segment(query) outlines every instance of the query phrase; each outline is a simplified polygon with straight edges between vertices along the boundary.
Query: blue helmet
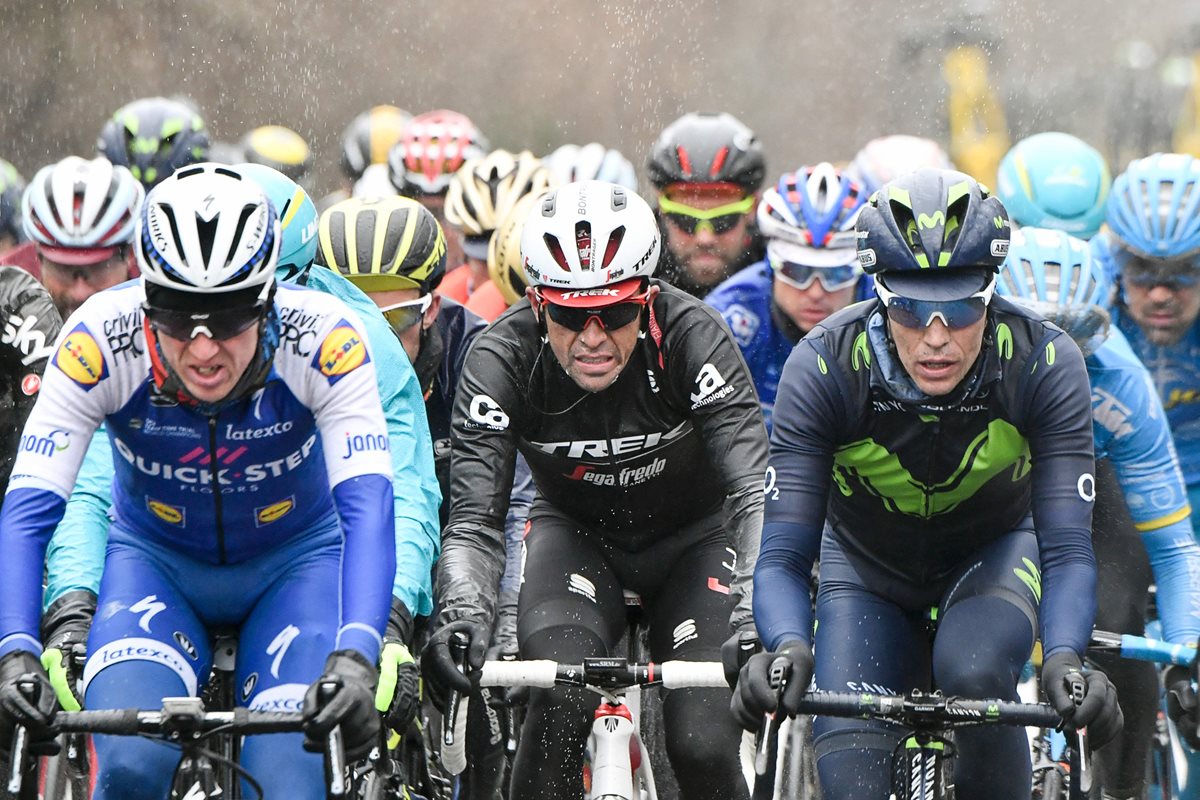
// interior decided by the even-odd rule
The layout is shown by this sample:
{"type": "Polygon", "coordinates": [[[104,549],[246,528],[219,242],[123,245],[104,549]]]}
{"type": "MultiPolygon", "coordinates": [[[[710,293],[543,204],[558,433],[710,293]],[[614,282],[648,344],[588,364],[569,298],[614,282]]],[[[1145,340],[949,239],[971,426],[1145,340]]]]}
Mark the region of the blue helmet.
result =
{"type": "Polygon", "coordinates": [[[1174,259],[1200,252],[1200,161],[1186,154],[1158,153],[1132,162],[1125,171],[1115,179],[1107,206],[1107,223],[1118,244],[1141,255],[1153,258],[1174,259]]]}
{"type": "Polygon", "coordinates": [[[997,193],[1016,225],[1059,229],[1085,239],[1095,235],[1104,221],[1111,180],[1107,162],[1097,150],[1076,137],[1065,133],[1047,132],[1031,136],[1017,143],[1001,161],[997,178],[997,193]]]}
{"type": "Polygon", "coordinates": [[[1026,227],[1012,231],[1008,254],[997,278],[996,292],[1038,312],[1067,332],[1086,354],[1092,353],[1107,336],[1110,322],[1107,310],[1111,303],[1114,286],[1102,263],[1093,258],[1090,243],[1057,229],[1026,227]]]}
{"type": "Polygon", "coordinates": [[[317,237],[318,215],[315,205],[304,189],[291,179],[271,167],[254,163],[248,163],[235,166],[238,172],[257,183],[267,196],[278,213],[281,229],[281,239],[276,274],[277,280],[284,282],[302,282],[315,258],[318,245],[317,237]]]}
{"type": "MultiPolygon", "coordinates": [[[[763,236],[810,248],[854,249],[856,244],[855,221],[866,200],[866,194],[857,183],[827,162],[805,167],[783,174],[775,185],[764,192],[757,209],[757,223],[763,236]]],[[[852,251],[847,261],[856,260],[852,251]]]]}

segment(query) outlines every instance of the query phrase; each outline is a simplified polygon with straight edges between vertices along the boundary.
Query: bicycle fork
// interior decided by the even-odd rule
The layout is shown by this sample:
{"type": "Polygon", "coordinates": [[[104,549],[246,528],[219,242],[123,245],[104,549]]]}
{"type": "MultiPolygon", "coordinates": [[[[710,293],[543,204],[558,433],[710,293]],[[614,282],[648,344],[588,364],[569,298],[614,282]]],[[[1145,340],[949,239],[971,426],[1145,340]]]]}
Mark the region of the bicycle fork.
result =
{"type": "Polygon", "coordinates": [[[584,777],[585,797],[591,800],[654,800],[657,796],[652,773],[630,711],[624,702],[613,703],[606,699],[602,701],[596,711],[585,754],[584,777]],[[644,796],[636,790],[639,776],[646,791],[644,796]]]}

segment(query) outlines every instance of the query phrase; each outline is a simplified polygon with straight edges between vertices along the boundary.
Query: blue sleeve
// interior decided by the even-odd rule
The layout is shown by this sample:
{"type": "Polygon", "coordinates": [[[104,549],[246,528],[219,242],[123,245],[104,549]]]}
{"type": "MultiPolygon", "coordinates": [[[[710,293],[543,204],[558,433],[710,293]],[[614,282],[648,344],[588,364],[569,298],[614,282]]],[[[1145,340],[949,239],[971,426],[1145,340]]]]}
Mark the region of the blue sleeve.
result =
{"type": "Polygon", "coordinates": [[[344,534],[341,597],[342,611],[336,646],[339,650],[349,648],[361,652],[373,665],[377,660],[391,604],[390,592],[386,589],[395,571],[393,541],[393,502],[391,484],[385,476],[365,475],[343,481],[333,488],[334,501],[344,534]]]}
{"type": "Polygon", "coordinates": [[[521,556],[525,526],[534,496],[534,487],[530,468],[522,455],[518,454],[516,461],[513,484],[505,526],[505,568],[500,584],[501,593],[517,594],[520,590],[521,568],[521,556]]]}
{"type": "Polygon", "coordinates": [[[63,515],[50,541],[46,558],[47,579],[44,597],[45,608],[66,592],[83,589],[97,595],[103,570],[109,522],[108,511],[112,504],[112,480],[114,473],[111,446],[103,426],[93,435],[63,515]]]}
{"type": "Polygon", "coordinates": [[[41,653],[40,627],[43,565],[47,543],[64,509],[65,499],[47,490],[21,487],[7,493],[0,514],[0,552],[4,553],[4,580],[0,581],[0,657],[17,650],[41,653]]]}
{"type": "Polygon", "coordinates": [[[837,436],[846,427],[845,393],[839,384],[836,364],[822,356],[814,343],[806,338],[793,350],[784,367],[775,408],[766,481],[763,535],[754,574],[754,620],[761,642],[769,651],[792,639],[812,640],[811,588],[811,569],[818,555],[827,506],[837,436]]]}

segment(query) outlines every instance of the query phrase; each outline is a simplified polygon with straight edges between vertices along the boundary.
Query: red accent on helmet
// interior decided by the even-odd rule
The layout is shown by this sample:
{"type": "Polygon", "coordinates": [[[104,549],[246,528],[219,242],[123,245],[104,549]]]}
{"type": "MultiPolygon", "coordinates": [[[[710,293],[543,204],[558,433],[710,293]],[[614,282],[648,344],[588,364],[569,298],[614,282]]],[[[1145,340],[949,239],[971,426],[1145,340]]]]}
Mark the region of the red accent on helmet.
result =
{"type": "Polygon", "coordinates": [[[716,177],[719,173],[729,153],[729,146],[722,146],[715,155],[709,171],[710,177],[716,177]]]}
{"type": "Polygon", "coordinates": [[[677,155],[680,167],[684,174],[691,176],[693,171],[689,157],[685,148],[681,145],[676,147],[677,155]]]}

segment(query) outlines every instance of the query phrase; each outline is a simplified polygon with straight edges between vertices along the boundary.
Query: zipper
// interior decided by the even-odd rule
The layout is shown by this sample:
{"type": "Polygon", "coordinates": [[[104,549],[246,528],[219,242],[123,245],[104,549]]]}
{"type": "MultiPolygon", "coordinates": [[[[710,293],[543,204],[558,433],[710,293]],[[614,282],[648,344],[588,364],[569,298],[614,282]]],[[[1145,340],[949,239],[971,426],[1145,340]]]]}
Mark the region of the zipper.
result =
{"type": "Polygon", "coordinates": [[[221,489],[219,481],[219,467],[217,441],[217,419],[215,415],[208,417],[209,439],[209,463],[215,510],[215,524],[219,559],[219,563],[224,566],[227,562],[225,539],[222,517],[222,508],[221,489]]]}

